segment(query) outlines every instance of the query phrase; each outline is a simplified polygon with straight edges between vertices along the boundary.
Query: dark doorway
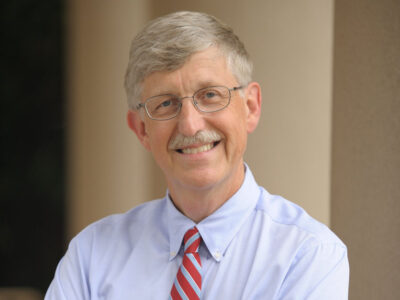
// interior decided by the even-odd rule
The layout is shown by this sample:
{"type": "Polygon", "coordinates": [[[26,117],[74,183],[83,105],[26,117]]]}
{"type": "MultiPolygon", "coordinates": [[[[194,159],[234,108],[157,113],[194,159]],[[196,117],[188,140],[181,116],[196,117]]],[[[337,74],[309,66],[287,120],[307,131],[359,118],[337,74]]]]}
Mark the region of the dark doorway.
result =
{"type": "Polygon", "coordinates": [[[64,118],[63,73],[63,0],[19,0],[17,1],[1,1],[0,8],[1,35],[0,60],[0,215],[0,286],[27,286],[39,289],[44,293],[52,278],[57,264],[64,251],[64,205],[65,195],[64,176],[65,171],[64,158],[65,125],[64,118]]]}

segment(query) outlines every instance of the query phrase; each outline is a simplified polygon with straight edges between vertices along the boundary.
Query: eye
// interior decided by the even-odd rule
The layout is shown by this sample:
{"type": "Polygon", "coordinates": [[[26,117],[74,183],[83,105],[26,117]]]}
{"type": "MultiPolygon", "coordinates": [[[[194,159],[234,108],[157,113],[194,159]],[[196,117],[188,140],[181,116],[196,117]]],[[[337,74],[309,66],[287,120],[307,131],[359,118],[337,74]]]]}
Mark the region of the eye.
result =
{"type": "Polygon", "coordinates": [[[160,105],[160,107],[167,107],[171,105],[172,103],[172,101],[170,100],[165,100],[167,101],[163,101],[160,105]]]}
{"type": "Polygon", "coordinates": [[[166,96],[162,96],[156,97],[153,99],[152,104],[153,104],[150,109],[152,112],[155,111],[165,112],[165,110],[168,110],[173,109],[178,106],[179,106],[179,99],[173,96],[167,95],[166,96]]]}
{"type": "Polygon", "coordinates": [[[195,96],[196,98],[196,100],[203,101],[218,101],[221,97],[221,91],[217,88],[219,87],[214,87],[210,88],[206,88],[198,91],[195,96]]]}
{"type": "Polygon", "coordinates": [[[209,99],[214,97],[217,96],[216,92],[212,91],[207,91],[204,96],[204,97],[209,99]]]}

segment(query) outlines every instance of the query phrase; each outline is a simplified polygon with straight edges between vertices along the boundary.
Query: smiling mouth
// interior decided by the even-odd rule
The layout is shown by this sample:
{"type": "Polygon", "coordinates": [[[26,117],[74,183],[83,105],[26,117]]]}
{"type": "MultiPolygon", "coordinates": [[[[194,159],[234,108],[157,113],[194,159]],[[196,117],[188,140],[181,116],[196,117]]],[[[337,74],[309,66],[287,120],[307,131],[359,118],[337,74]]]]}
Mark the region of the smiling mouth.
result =
{"type": "Polygon", "coordinates": [[[179,153],[184,154],[195,154],[208,151],[212,149],[219,144],[220,141],[215,141],[215,142],[207,144],[197,147],[191,147],[175,150],[179,153]]]}

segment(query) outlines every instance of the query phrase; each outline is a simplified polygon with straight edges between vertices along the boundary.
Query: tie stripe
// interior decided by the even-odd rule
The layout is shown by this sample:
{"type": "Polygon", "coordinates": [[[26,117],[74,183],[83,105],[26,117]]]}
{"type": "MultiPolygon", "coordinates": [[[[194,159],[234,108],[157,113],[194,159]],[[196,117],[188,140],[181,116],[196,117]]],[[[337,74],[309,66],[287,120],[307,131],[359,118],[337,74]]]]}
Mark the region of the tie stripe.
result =
{"type": "Polygon", "coordinates": [[[188,257],[190,261],[198,271],[200,274],[201,270],[201,264],[199,255],[188,255],[188,257]]]}
{"type": "Polygon", "coordinates": [[[171,290],[169,299],[174,300],[196,300],[200,299],[201,291],[201,262],[198,250],[200,244],[201,238],[196,227],[194,227],[186,232],[184,239],[184,254],[182,262],[171,290]]]}
{"type": "MultiPolygon", "coordinates": [[[[190,253],[188,254],[186,254],[188,259],[185,259],[182,264],[182,268],[187,269],[185,270],[190,270],[190,274],[193,279],[196,283],[198,287],[201,287],[201,266],[200,266],[197,264],[197,260],[194,258],[194,254],[190,253]],[[195,261],[196,262],[194,265],[193,261],[195,261]],[[196,265],[200,267],[198,268],[196,266],[196,265]]],[[[198,255],[196,252],[195,255],[196,253],[198,257],[198,255]]]]}
{"type": "Polygon", "coordinates": [[[184,241],[185,245],[184,252],[197,252],[200,242],[200,236],[198,232],[196,233],[195,231],[194,233],[190,232],[191,235],[187,237],[185,235],[184,241]]]}
{"type": "Polygon", "coordinates": [[[179,290],[179,292],[177,288],[177,283],[175,279],[175,281],[171,291],[170,298],[170,299],[175,300],[187,299],[186,295],[185,295],[180,286],[178,286],[179,290]],[[182,298],[180,294],[181,293],[185,296],[182,298]]]}
{"type": "MultiPolygon", "coordinates": [[[[194,278],[192,278],[191,274],[187,271],[185,267],[184,267],[182,268],[181,269],[182,273],[185,278],[188,283],[189,281],[190,286],[192,287],[196,294],[200,295],[200,287],[197,280],[196,282],[194,278]]],[[[201,283],[201,276],[200,278],[200,285],[201,283]]]]}

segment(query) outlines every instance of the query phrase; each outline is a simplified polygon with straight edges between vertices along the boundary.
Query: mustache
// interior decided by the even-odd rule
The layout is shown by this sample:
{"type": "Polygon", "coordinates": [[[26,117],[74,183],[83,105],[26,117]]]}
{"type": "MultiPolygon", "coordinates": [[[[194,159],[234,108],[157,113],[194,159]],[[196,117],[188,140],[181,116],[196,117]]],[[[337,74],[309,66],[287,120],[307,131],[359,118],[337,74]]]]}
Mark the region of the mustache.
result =
{"type": "Polygon", "coordinates": [[[182,148],[198,143],[210,143],[215,142],[221,140],[221,135],[217,132],[213,130],[202,130],[197,132],[194,136],[186,136],[180,133],[177,134],[169,143],[168,148],[171,149],[177,149],[182,148]]]}

